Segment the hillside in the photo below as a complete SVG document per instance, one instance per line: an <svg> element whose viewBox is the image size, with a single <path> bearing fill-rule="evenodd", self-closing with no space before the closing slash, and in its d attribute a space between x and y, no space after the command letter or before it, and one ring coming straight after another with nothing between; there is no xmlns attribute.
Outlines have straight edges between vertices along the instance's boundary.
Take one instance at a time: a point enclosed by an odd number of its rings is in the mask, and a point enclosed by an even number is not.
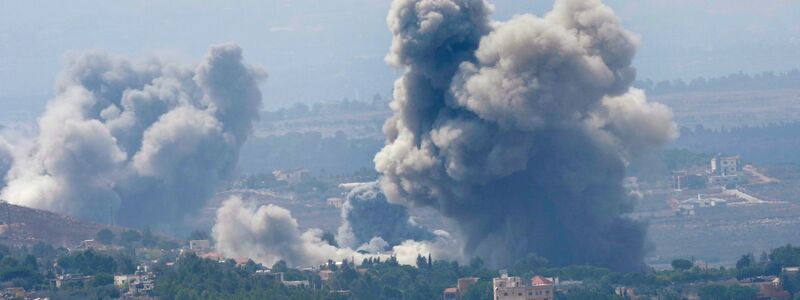
<svg viewBox="0 0 800 300"><path fill-rule="evenodd" d="M41 240L56 247L74 247L84 240L93 238L98 231L109 226L80 220L55 213L16 205L2 203L0 207L0 242L12 246L30 246ZM117 234L125 229L118 227L109 228ZM10 227L8 220L10 216Z"/></svg>

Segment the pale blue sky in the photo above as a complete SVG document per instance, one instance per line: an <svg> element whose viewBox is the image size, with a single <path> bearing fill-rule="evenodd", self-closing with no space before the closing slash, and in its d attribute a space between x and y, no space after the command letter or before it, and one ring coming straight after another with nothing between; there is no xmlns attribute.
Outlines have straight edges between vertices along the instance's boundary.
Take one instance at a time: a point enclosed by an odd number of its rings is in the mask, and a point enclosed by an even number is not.
<svg viewBox="0 0 800 300"><path fill-rule="evenodd" d="M390 0L316 0L204 1L176 0L102 1L96 0L49 1L0 0L0 112L0 118L8 118L9 114L39 109L52 92L53 81L66 54L86 49L99 49L134 57L157 53L191 61L199 59L209 44L236 40L243 48L247 61L267 67L270 77L263 87L266 106L270 108L297 102L316 102L352 98L369 99L377 92L388 96L395 73L382 62L391 39L384 23ZM800 66L800 0L608 0L628 28L641 36L642 44L635 63L639 71L639 78L665 79L720 75L740 71L750 73L768 70L783 71ZM495 19L506 19L515 14L532 12L540 15L550 8L552 0L495 0Z"/></svg>

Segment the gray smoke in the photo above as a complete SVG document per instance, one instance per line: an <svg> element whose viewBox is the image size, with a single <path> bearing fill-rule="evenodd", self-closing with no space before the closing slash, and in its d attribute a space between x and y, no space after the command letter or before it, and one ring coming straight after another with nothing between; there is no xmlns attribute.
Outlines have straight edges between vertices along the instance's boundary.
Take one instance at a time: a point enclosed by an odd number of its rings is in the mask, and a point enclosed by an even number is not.
<svg viewBox="0 0 800 300"><path fill-rule="evenodd" d="M212 194L221 181L229 177L236 166L240 147L251 133L253 121L257 120L262 99L257 83L267 76L262 69L242 64L242 50L235 44L211 46L204 59L196 65L183 65L154 58L142 61L131 61L99 52L89 52L72 59L58 80L55 97L38 120L38 134L31 139L30 151L14 160L1 196L16 204L50 210L96 220L107 220L109 207L117 211L120 223L132 226L173 222L196 211Z"/></svg>
<svg viewBox="0 0 800 300"><path fill-rule="evenodd" d="M338 228L337 241L339 245L355 248L363 244L370 244L369 249L385 249L399 244L408 239L417 240L428 240L434 237L433 233L420 226L412 223L405 207L388 202L385 196L380 190L377 182L360 184L349 192L341 209L342 225ZM378 236L386 245L378 248L376 242L372 240Z"/></svg>
<svg viewBox="0 0 800 300"><path fill-rule="evenodd" d="M645 225L623 217L633 206L622 187L626 162L633 157L668 142L677 133L668 107L647 102L643 92L629 88L636 75L631 65L638 39L623 29L611 9L596 0L557 0L554 9L543 17L519 15L506 22L491 22L488 17L493 7L483 0L394 0L387 22L394 36L387 62L406 71L395 83L393 114L384 127L388 143L375 157L376 169L383 174L380 185L390 201L401 204L431 206L458 223L465 238L465 255L478 255L494 265L508 264L534 251L556 265L591 264L619 269L637 269L642 262Z"/></svg>
<svg viewBox="0 0 800 300"><path fill-rule="evenodd" d="M267 265L271 265L280 260L284 260L288 264L294 266L311 266L323 263L329 259L344 258L349 257L352 251L343 253L337 248L322 240L322 231L314 229L305 232L301 232L296 221L288 210L274 205L267 205L258 207L248 206L235 196L225 201L217 211L217 220L212 232L218 250L229 257L246 257Z"/></svg>
<svg viewBox="0 0 800 300"><path fill-rule="evenodd" d="M248 258L266 265L272 265L281 259L291 266L316 266L331 260L337 261L354 259L357 263L368 257L378 257L384 259L393 254L401 264L414 265L418 255L430 254L437 259L456 260L463 260L464 256L458 249L458 241L451 237L449 233L442 231L433 231L431 240L422 241L406 240L392 247L380 237L374 237L356 249L370 252L365 254L350 247L340 247L332 246L322 239L323 230L315 229L300 231L298 221L292 217L291 212L281 207L270 204L259 206L243 202L239 197L230 197L217 211L217 219L211 233L216 243L216 249L225 256L231 258Z"/></svg>
<svg viewBox="0 0 800 300"><path fill-rule="evenodd" d="M13 156L11 147L4 138L0 135L0 188L4 187L6 184L5 176L11 168L13 161Z"/></svg>

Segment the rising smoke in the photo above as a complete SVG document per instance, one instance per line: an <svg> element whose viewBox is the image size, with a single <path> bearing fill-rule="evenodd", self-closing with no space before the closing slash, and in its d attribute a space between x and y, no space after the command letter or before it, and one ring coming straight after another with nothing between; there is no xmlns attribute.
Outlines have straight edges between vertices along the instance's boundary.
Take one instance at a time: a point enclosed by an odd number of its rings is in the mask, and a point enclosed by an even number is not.
<svg viewBox="0 0 800 300"><path fill-rule="evenodd" d="M340 261L344 259L352 259L359 262L368 257L386 259L392 254L400 264L414 265L419 254L429 254L437 259L450 260L459 260L463 258L460 251L452 251L459 248L458 242L446 232L438 230L431 234L431 239L423 241L407 240L392 247L380 237L374 237L356 248L344 246L340 247L332 246L322 239L323 232L318 229L300 230L297 220L292 217L291 212L279 206L271 205L257 206L243 202L239 197L230 197L217 211L217 219L211 233L216 243L216 249L225 256L233 258L248 258L265 265L271 265L281 260L292 266L316 266L331 260Z"/></svg>
<svg viewBox="0 0 800 300"><path fill-rule="evenodd" d="M629 88L636 75L631 65L638 39L623 29L611 9L596 0L556 0L553 10L543 17L519 15L506 22L490 22L491 5L482 0L394 0L387 20L394 39L387 62L406 71L395 83L393 115L384 126L388 144L375 156L376 169L382 173L381 186L390 201L398 204L430 206L457 222L466 238L465 254L480 256L493 265L508 264L532 251L559 265L586 263L620 269L639 268L643 257L645 225L623 217L634 205L622 188L625 165L632 157L670 141L676 133L670 110L663 105L647 102L643 92Z"/></svg>
<svg viewBox="0 0 800 300"><path fill-rule="evenodd" d="M389 203L384 195L380 190L377 182L362 184L352 189L348 194L341 210L342 224L338 230L337 241L340 246L357 247L365 243L369 245L370 252L375 252L374 249L384 250L410 239L415 240L430 240L435 236L426 229L411 223L407 210L401 205ZM372 240L377 236L385 245Z"/></svg>
<svg viewBox="0 0 800 300"><path fill-rule="evenodd" d="M212 230L212 235L216 242L216 248L222 253L230 257L245 257L250 258L262 264L271 265L282 259L291 266L311 266L323 263L330 259L348 259L356 253L349 249L340 249L330 245L322 239L322 231L317 229L301 232L297 222L288 210L274 205L267 205L258 207L248 206L238 198L232 197L225 201L222 207L217 210L217 221Z"/></svg>
<svg viewBox="0 0 800 300"><path fill-rule="evenodd" d="M257 83L267 76L262 69L242 64L242 50L234 43L210 47L203 61L196 65L188 66L157 59L131 61L99 52L88 52L71 60L57 82L56 95L38 121L38 134L30 139L27 153L17 155L6 177L8 183L2 191L2 197L16 204L66 213L95 220L107 220L110 207L118 212L118 219L122 224L132 226L173 222L196 211L212 194L221 181L229 177L236 166L239 150L252 130L252 124L258 117L262 99Z"/></svg>

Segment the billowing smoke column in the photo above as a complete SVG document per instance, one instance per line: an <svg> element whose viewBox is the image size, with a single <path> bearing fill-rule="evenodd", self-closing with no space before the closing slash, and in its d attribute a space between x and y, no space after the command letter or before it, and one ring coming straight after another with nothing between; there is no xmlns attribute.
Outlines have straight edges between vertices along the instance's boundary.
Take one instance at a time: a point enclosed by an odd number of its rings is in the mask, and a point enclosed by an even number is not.
<svg viewBox="0 0 800 300"><path fill-rule="evenodd" d="M304 232L299 229L298 223L286 209L273 205L263 205L258 207L244 202L237 197L230 197L217 211L217 219L211 233L216 243L216 249L224 255L233 258L249 258L266 265L272 265L281 259L291 266L316 266L329 260L340 261L344 259L354 259L356 264L367 257L379 257L384 259L393 254L401 264L415 265L417 256L430 254L437 259L448 260L458 260L463 258L456 240L446 232L438 231L430 234L430 240L421 241L407 240L392 247L380 237L374 237L357 248L348 246L338 247L330 245L322 239L322 231L318 229L310 229Z"/></svg>
<svg viewBox="0 0 800 300"><path fill-rule="evenodd" d="M315 229L301 232L296 221L288 210L274 205L261 206L257 208L246 205L239 198L233 197L224 202L222 207L217 210L217 221L212 230L212 235L216 242L216 248L224 254L235 257L247 257L264 264L271 265L280 260L284 260L288 264L294 266L311 266L323 263L329 259L340 260L356 254L351 250L338 248L330 245L322 239L322 231Z"/></svg>
<svg viewBox="0 0 800 300"><path fill-rule="evenodd" d="M622 216L633 207L622 186L626 161L638 154L670 141L676 133L670 110L663 105L646 102L643 92L629 88L636 74L631 65L637 44L636 37L623 29L611 9L596 0L557 0L554 9L543 17L519 15L506 22L491 22L488 17L493 8L483 0L394 0L387 20L394 40L386 61L406 71L395 83L393 115L384 126L388 144L375 156L376 169L383 174L381 186L390 201L401 204L430 206L456 221L466 238L465 255L478 255L494 265L509 264L533 251L557 265L585 263L621 269L634 269L642 263L645 226Z"/></svg>
<svg viewBox="0 0 800 300"><path fill-rule="evenodd" d="M201 63L190 67L156 59L134 62L97 52L86 53L72 60L58 81L56 95L38 121L38 135L32 139L29 153L17 157L7 176L7 184L1 196L13 203L99 220L107 220L110 207L117 210L120 223L135 226L176 221L203 205L220 182L231 174L237 163L239 150L252 130L252 122L258 118L262 98L257 83L267 76L262 69L242 64L242 50L235 44L212 46Z"/></svg>
<svg viewBox="0 0 800 300"><path fill-rule="evenodd" d="M342 223L338 230L337 241L340 246L357 247L363 244L369 244L370 249L384 250L390 246L395 246L406 240L430 240L435 236L426 229L412 223L405 207L397 204L389 203L379 188L377 182L361 184L350 191L347 196L341 211ZM372 240L378 236L385 244L381 247L377 246L376 241Z"/></svg>

